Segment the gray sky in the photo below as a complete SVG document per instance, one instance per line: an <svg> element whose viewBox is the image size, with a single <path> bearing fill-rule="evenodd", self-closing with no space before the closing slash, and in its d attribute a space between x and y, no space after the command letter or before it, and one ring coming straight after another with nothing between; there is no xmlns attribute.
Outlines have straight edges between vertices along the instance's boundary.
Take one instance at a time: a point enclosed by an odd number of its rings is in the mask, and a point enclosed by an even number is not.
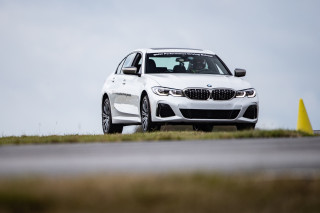
<svg viewBox="0 0 320 213"><path fill-rule="evenodd" d="M313 129L320 129L320 88L319 84L320 74L320 1L239 1L235 0L213 1L173 1L169 0L153 1L29 1L0 0L0 136L42 134L101 134L100 99L102 86L107 76L116 69L117 65L124 56L133 49L149 47L188 47L209 49L217 53L233 71L236 67L247 69L247 80L257 89L260 100L260 117L257 127L266 129L279 128L296 129L299 98L303 98Z"/></svg>

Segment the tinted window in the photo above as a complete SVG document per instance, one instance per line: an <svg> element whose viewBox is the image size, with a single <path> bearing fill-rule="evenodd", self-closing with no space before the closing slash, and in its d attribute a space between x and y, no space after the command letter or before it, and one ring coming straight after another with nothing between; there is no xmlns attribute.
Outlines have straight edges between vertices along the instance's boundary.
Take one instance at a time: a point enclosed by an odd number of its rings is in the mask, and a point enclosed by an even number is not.
<svg viewBox="0 0 320 213"><path fill-rule="evenodd" d="M147 55L146 68L146 73L180 73L201 74L205 74L226 75L232 75L223 64L217 56L213 55L197 53L154 53Z"/></svg>

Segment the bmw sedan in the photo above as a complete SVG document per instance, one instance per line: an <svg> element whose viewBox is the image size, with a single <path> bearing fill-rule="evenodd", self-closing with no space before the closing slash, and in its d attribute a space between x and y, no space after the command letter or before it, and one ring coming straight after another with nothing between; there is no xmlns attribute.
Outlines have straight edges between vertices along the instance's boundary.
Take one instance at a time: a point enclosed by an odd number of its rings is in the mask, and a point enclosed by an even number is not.
<svg viewBox="0 0 320 213"><path fill-rule="evenodd" d="M144 132L159 130L163 124L184 124L193 125L193 129L197 131L212 131L214 125L235 125L238 130L255 128L258 118L259 103L256 90L243 78L246 74L245 69L235 69L233 75L223 61L214 53L209 50L173 48L152 48L150 49L139 49L132 52L122 59L114 73L109 76L105 82L102 91L102 125L104 133L121 133L125 125L141 125Z"/></svg>

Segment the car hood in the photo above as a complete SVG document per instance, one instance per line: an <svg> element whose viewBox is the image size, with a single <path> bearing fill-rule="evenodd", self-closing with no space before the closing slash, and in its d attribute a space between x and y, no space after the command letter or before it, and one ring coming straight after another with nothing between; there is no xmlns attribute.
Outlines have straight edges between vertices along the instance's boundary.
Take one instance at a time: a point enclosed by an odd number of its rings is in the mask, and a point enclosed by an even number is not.
<svg viewBox="0 0 320 213"><path fill-rule="evenodd" d="M219 75L205 74L146 74L145 76L157 82L161 86L170 88L183 89L190 87L199 87L208 88L208 84L212 85L212 88L231 88L237 90L251 88L251 85L246 81L241 78L232 76Z"/></svg>

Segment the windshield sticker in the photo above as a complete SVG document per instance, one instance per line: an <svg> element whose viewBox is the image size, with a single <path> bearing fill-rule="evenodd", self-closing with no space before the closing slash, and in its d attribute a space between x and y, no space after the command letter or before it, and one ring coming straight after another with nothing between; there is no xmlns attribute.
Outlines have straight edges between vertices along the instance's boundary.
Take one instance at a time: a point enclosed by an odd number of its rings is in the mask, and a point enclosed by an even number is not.
<svg viewBox="0 0 320 213"><path fill-rule="evenodd" d="M171 56L176 55L174 56L179 55L194 56L202 56L209 57L213 57L213 55L198 53L188 53L182 52L184 53L170 52L167 52L163 53L157 53L149 54L155 57L156 56Z"/></svg>

